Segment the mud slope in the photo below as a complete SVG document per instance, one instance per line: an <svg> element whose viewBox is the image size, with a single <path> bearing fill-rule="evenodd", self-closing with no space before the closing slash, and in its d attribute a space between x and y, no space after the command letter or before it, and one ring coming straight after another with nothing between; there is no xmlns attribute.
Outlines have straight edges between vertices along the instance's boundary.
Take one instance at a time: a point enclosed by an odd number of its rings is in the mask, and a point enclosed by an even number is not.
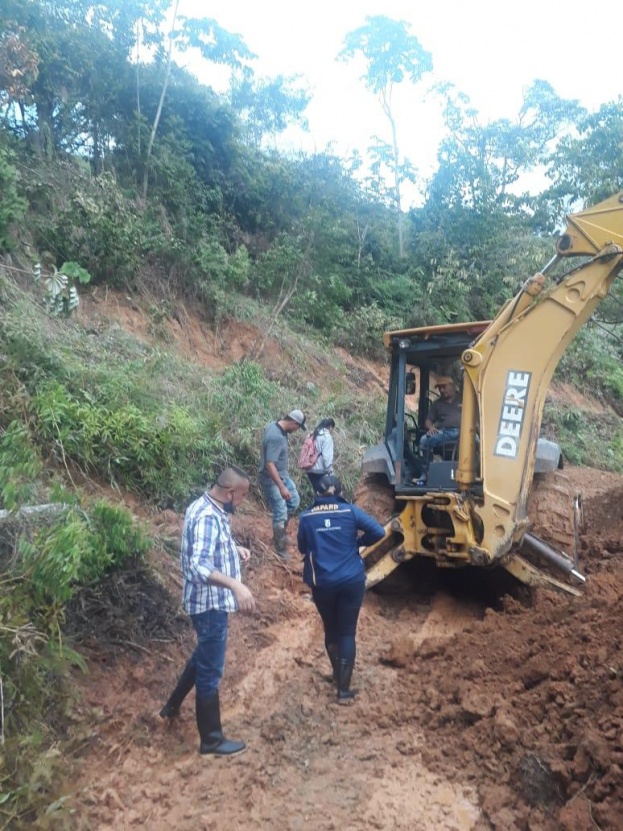
<svg viewBox="0 0 623 831"><path fill-rule="evenodd" d="M76 829L93 829L328 829L509 830L550 831L617 830L623 827L623 652L621 583L623 579L623 478L594 471L571 471L586 486L588 527L583 538L583 563L589 579L585 595L579 600L541 593L529 603L506 597L492 607L450 583L426 580L410 594L395 598L368 594L361 623L356 683L362 690L355 706L338 708L321 673L327 671L319 624L296 563L286 569L267 553L268 523L256 511L236 519L239 536L252 543L253 557L246 576L261 604L255 617L235 617L223 690L224 720L230 734L248 740L249 752L233 760L202 760L197 754L192 695L179 722L167 730L156 714L193 642L189 632L175 649L157 642L132 656L94 661L84 684L88 717L98 719L71 795Z"/></svg>
<svg viewBox="0 0 623 831"><path fill-rule="evenodd" d="M423 627L444 637L474 618L474 609L454 610L450 598L395 600L368 597L361 625L361 663L356 677L362 691L355 707L337 707L330 687L321 676L328 670L319 623L296 564L287 569L271 558L263 542L269 530L265 520L253 519L253 561L247 577L261 604L255 617L234 619L223 696L225 725L232 736L244 737L250 746L246 754L229 761L199 758L192 695L185 705L181 719L168 730L156 715L192 643L191 633L177 655L152 643L149 654L93 663L85 687L86 702L98 720L90 747L81 763L82 775L72 791L76 828L85 829L244 829L408 829L469 831L480 816L475 788L429 770L422 760L426 742L396 710L396 694L402 682L400 671L384 661L392 632L402 632L406 638ZM241 527L238 533L246 538L250 528Z"/></svg>

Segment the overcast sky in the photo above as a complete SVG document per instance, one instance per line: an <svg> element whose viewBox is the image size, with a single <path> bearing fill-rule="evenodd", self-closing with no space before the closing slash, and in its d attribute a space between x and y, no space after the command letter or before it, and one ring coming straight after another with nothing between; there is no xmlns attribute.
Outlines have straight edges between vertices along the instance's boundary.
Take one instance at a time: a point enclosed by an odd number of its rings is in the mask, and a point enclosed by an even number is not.
<svg viewBox="0 0 623 831"><path fill-rule="evenodd" d="M434 70L416 87L405 85L395 94L401 149L424 176L431 172L442 131L438 103L423 94L433 81L449 80L468 95L484 121L503 117L514 118L522 103L522 91L536 78L547 80L561 97L575 98L592 111L623 93L620 46L623 17L623 0L604 0L591 4L557 0L472 0L440 0L419 3L405 0L235 0L180 0L179 14L196 17L214 17L222 27L240 34L259 59L252 64L257 74L265 76L300 74L314 97L307 111L310 129L307 136L291 130L286 139L290 147L321 151L330 145L335 152L346 155L354 149L365 152L374 133L389 141L387 123L374 96L365 90L361 81L362 67L335 61L346 33L364 24L366 16L382 14L408 23L424 48L432 53ZM225 76L217 69L192 63L190 67L202 82L223 89Z"/></svg>

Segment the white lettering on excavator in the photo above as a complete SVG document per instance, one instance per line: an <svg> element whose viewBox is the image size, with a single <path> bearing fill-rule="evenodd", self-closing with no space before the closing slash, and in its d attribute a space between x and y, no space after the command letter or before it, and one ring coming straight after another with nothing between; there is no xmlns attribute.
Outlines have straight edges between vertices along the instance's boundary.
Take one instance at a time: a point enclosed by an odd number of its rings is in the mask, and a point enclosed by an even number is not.
<svg viewBox="0 0 623 831"><path fill-rule="evenodd" d="M499 426L495 446L494 455L514 459L517 455L519 442L521 438L527 398L531 376L530 372L509 371L507 375L507 383L501 410Z"/></svg>

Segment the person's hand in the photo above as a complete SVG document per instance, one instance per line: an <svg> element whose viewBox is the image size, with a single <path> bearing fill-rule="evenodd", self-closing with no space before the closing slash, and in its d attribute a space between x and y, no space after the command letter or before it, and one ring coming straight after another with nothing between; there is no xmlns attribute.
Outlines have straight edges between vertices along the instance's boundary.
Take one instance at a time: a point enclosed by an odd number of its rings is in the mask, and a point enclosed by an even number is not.
<svg viewBox="0 0 623 831"><path fill-rule="evenodd" d="M428 430L428 434L431 435L435 435L439 433L440 432L439 429L433 426Z"/></svg>
<svg viewBox="0 0 623 831"><path fill-rule="evenodd" d="M249 589L241 583L237 583L233 591L239 610L243 612L251 612L255 610L256 606L255 600Z"/></svg>
<svg viewBox="0 0 623 831"><path fill-rule="evenodd" d="M237 545L237 550L240 558L243 562L247 562L250 558L251 553L249 549L243 546Z"/></svg>
<svg viewBox="0 0 623 831"><path fill-rule="evenodd" d="M291 498L291 494L289 490L284 486L282 486L279 490L280 493L282 497L285 501L289 501Z"/></svg>

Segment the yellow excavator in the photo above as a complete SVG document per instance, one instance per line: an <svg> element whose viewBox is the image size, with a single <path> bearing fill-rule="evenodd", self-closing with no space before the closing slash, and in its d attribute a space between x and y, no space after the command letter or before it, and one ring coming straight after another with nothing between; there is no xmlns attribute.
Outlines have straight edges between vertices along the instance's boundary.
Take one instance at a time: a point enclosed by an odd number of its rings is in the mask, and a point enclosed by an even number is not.
<svg viewBox="0 0 623 831"><path fill-rule="evenodd" d="M368 587L380 582L401 564L417 556L433 557L439 567L500 566L525 583L577 594L584 579L577 567L577 539L581 516L581 498L559 472L563 460L558 444L539 438L543 409L552 375L569 343L603 300L623 265L623 192L587 210L567 216L566 230L558 240L556 254L543 270L526 280L517 295L507 302L493 320L387 332L383 340L391 361L384 442L366 450L362 464L363 478L354 500L385 523L386 538L362 552L366 566ZM433 453L423 449L422 438L436 378L447 375L458 385L461 426L456 440L438 446ZM569 257L574 265L564 269Z"/></svg>

